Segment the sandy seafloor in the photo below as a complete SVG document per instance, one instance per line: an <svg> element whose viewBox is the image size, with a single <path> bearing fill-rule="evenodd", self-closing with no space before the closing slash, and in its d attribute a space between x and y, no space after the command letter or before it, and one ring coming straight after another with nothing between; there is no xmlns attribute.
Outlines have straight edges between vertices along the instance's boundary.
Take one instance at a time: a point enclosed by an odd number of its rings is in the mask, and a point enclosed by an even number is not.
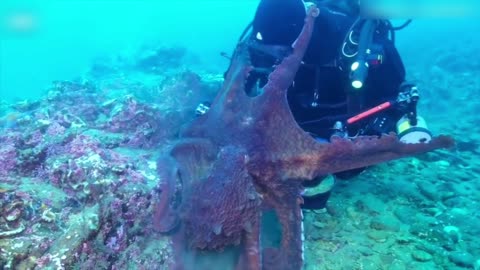
<svg viewBox="0 0 480 270"><path fill-rule="evenodd" d="M2 102L0 110L0 209L0 269L166 269L172 253L169 238L152 231L152 190L158 180L154 160L176 135L180 127L194 117L194 108L198 102L211 99L222 82L222 74L212 74L189 64L192 58L188 52L180 48L145 48L140 53L120 57L115 55L93 64L89 73L82 75L82 80L53 83L41 99L14 103ZM480 63L467 55L476 55L475 44L456 39L447 41L440 47L421 49L421 56L411 57L418 49L406 50L406 64L410 77L420 82L422 97L420 110L434 133L450 134L456 138L457 148L451 151L440 151L377 165L354 179L338 183L325 211L305 212L305 247L306 269L480 269L480 190L479 127L477 114L480 110L479 87Z"/></svg>

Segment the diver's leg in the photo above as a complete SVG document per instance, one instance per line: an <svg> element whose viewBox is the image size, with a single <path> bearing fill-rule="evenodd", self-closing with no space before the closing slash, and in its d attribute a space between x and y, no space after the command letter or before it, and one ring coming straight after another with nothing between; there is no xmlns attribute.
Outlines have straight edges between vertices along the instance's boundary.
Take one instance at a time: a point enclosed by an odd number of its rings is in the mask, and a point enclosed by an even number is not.
<svg viewBox="0 0 480 270"><path fill-rule="evenodd" d="M326 176L321 176L309 181L305 181L303 185L305 189L302 195L304 202L301 206L302 209L316 210L325 208L329 198L332 190L335 184L335 177L331 175Z"/></svg>
<svg viewBox="0 0 480 270"><path fill-rule="evenodd" d="M353 169L336 173L334 174L337 179L343 180L347 180L353 178L357 176L364 171L365 171L366 167L362 167L362 168Z"/></svg>

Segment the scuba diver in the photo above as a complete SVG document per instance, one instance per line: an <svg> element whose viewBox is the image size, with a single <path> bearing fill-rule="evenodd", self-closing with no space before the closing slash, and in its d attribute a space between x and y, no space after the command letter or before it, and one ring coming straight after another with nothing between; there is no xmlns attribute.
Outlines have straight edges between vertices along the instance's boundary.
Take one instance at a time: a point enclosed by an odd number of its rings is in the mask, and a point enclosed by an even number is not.
<svg viewBox="0 0 480 270"><path fill-rule="evenodd" d="M395 131L403 143L417 143L428 142L432 137L423 118L417 115L416 107L419 96L417 86L405 80L406 74L403 63L394 44L396 31L408 25L409 21L398 27L393 27L389 20L363 17L359 15L347 15L318 3L320 13L315 22L314 31L308 48L293 83L288 90L287 97L291 111L299 126L320 142L328 142L333 135L348 138L353 138L360 135L373 135L378 136ZM251 61L254 67L246 83L247 94L251 96L259 95L267 81L269 73L291 52L293 43L302 29L308 4L302 0L261 0L255 14L253 21L245 30L240 39L248 41ZM304 209L320 209L325 207L336 179L348 179L361 173L365 168L361 168L342 172L304 182ZM209 109L207 105L201 104L197 109L197 113L201 114Z"/></svg>

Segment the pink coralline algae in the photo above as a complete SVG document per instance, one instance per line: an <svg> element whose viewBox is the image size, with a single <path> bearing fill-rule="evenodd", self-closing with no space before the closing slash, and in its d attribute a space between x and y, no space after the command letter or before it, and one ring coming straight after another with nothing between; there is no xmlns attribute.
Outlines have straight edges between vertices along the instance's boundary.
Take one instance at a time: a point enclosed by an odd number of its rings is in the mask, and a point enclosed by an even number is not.
<svg viewBox="0 0 480 270"><path fill-rule="evenodd" d="M91 137L86 135L78 135L73 138L73 140L66 145L66 150L75 158L83 156L90 154L98 154L102 151L99 146L99 141L94 138Z"/></svg>
<svg viewBox="0 0 480 270"><path fill-rule="evenodd" d="M53 122L53 123L49 125L46 131L46 135L51 136L57 136L62 135L64 134L66 130L65 127L64 127L57 122Z"/></svg>
<svg viewBox="0 0 480 270"><path fill-rule="evenodd" d="M8 106L14 116L7 122L0 121L2 132L0 136L0 229L0 268L91 269L165 269L173 263L173 253L170 238L154 231L152 223L155 201L164 195L155 188L158 178L155 161L159 150L175 137L183 124L195 118L194 108L198 103L209 99L219 86L217 82L206 82L200 75L182 68L175 70L166 66L166 75L148 73L129 76L112 74L102 79L77 81L57 81L48 89L45 97L36 101L26 101ZM154 83L148 84L143 83L145 78Z"/></svg>
<svg viewBox="0 0 480 270"><path fill-rule="evenodd" d="M6 176L12 173L16 166L17 160L17 151L14 145L10 143L3 143L3 141L0 145L0 177L5 176ZM0 141L2 141L1 139L0 137Z"/></svg>
<svg viewBox="0 0 480 270"><path fill-rule="evenodd" d="M123 251L126 249L127 245L127 237L123 225L120 225L116 230L115 234L109 238L108 238L106 246L112 250L112 251L117 252Z"/></svg>

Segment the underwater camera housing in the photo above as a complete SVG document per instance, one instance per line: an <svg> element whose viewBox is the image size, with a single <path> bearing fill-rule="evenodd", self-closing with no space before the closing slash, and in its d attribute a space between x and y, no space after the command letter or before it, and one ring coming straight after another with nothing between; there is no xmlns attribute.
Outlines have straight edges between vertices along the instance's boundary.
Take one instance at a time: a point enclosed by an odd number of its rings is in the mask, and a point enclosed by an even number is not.
<svg viewBox="0 0 480 270"><path fill-rule="evenodd" d="M401 142L406 143L427 143L432 139L432 135L427 126L426 121L422 117L417 115L416 105L419 99L419 95L418 90L415 84L406 82L401 85L398 97L396 103L400 110L405 112L405 115L396 123L396 128L398 136Z"/></svg>
<svg viewBox="0 0 480 270"><path fill-rule="evenodd" d="M403 116L396 124L399 140L404 143L425 143L429 142L432 138L432 134L428 129L426 122L421 116L417 116L415 121L417 125L412 125L410 121L407 116Z"/></svg>
<svg viewBox="0 0 480 270"><path fill-rule="evenodd" d="M419 99L419 95L418 90L415 84L408 82L403 82L400 87L397 99L393 101L387 101L347 119L347 124L350 125L392 107L395 107L405 115L396 123L396 130L400 141L404 143L424 143L428 142L432 139L432 135L427 126L425 121L422 117L417 115L416 105Z"/></svg>

